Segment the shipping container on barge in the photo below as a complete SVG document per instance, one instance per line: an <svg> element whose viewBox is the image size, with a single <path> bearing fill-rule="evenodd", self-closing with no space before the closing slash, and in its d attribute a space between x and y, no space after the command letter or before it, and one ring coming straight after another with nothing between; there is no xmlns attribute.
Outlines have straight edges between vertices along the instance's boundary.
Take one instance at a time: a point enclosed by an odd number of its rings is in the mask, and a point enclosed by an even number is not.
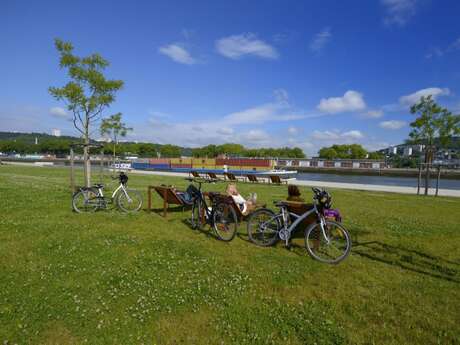
<svg viewBox="0 0 460 345"><path fill-rule="evenodd" d="M281 175L285 177L296 175L296 171L292 171L276 170L275 167L277 163L276 160L269 159L253 158L192 158L187 157L183 158L163 158L137 159L132 162L131 169L142 170L178 172L184 172L188 173L194 171L201 173L213 172L218 174L222 174L228 172L238 175L252 174L263 175Z"/></svg>

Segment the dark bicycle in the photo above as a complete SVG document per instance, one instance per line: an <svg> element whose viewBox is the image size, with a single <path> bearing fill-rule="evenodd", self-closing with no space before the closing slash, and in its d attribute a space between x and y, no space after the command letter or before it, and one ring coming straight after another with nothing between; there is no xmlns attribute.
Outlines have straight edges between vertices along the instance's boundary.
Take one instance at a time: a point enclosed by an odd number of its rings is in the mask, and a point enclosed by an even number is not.
<svg viewBox="0 0 460 345"><path fill-rule="evenodd" d="M314 193L313 202L313 206L308 209L302 209L302 214L298 214L289 209L292 206L293 202L275 202L275 205L281 210L277 214L271 210L266 208L260 209L254 212L248 220L247 229L250 240L254 243L260 246L268 246L273 245L280 239L284 241L288 247L293 231L310 216L314 215L317 219L305 229L305 246L307 251L312 258L325 263L336 264L343 260L349 255L351 248L351 239L349 233L340 222L329 220L325 215L331 207L332 197L324 190L320 190L316 188L312 188ZM298 203L293 203L306 206L306 204Z"/></svg>
<svg viewBox="0 0 460 345"><path fill-rule="evenodd" d="M217 193L210 192L205 194L210 198L211 203L208 207L205 196L206 195L201 191L202 183L212 183L217 181L210 179L188 178L186 179L199 185L198 188L192 184L188 187L187 192L192 195L193 199L191 222L192 227L199 230L203 229L204 225L208 224L213 228L218 238L223 241L231 241L235 236L237 232L238 221L236 213L231 203L227 197Z"/></svg>

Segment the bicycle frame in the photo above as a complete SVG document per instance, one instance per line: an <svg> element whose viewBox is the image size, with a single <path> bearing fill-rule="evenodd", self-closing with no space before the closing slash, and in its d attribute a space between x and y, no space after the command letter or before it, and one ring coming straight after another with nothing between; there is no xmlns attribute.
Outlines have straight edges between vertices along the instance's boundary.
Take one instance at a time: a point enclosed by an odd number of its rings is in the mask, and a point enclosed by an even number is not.
<svg viewBox="0 0 460 345"><path fill-rule="evenodd" d="M210 210L203 193L201 189L202 188L202 184L203 182L210 183L214 181L203 181L192 178L187 178L185 179L198 184L199 195L195 198L196 199L192 202L196 203L198 202L202 204L204 209L205 215L205 219L204 219L207 224L211 224L213 218L214 208L210 208L212 209Z"/></svg>
<svg viewBox="0 0 460 345"><path fill-rule="evenodd" d="M120 183L120 185L116 188L112 194L111 199L112 200L114 200L117 194L121 189L126 196L129 202L131 199L126 191L124 184ZM96 189L98 189L99 197L105 199L103 191L103 187L100 187Z"/></svg>
<svg viewBox="0 0 460 345"><path fill-rule="evenodd" d="M212 219L212 216L213 210L210 211L208 205L202 192L201 191L201 183L199 183L199 189L200 193L198 197L199 202L204 206L205 218L206 222L208 222L208 219Z"/></svg>
<svg viewBox="0 0 460 345"><path fill-rule="evenodd" d="M273 219L281 218L282 226L278 234L281 239L285 240L287 246L292 233L297 226L311 214L316 213L320 221L320 225L322 233L324 237L328 244L331 242L327 235L325 229L325 223L324 218L318 210L318 209L315 203L313 209L301 215L291 212L287 211L286 207L281 207L281 212L274 217L269 220L270 221ZM288 227L287 226L289 217L293 216L296 220ZM288 235L283 239L279 233L282 231Z"/></svg>

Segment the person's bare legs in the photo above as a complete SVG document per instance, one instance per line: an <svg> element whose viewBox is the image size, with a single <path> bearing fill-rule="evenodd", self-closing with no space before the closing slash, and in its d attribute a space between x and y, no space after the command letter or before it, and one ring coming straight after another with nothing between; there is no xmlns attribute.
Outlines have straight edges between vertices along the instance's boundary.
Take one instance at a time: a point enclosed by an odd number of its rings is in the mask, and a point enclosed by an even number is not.
<svg viewBox="0 0 460 345"><path fill-rule="evenodd" d="M253 211L256 207L255 202L254 204L252 200L248 200L247 202L246 200L246 209L244 213L244 215L246 215Z"/></svg>

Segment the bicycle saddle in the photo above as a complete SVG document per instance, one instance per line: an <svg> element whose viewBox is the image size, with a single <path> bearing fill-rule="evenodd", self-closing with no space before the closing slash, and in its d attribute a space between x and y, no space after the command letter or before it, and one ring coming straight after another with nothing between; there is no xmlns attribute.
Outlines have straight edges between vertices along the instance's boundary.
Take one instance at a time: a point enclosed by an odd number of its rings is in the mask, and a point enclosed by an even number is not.
<svg viewBox="0 0 460 345"><path fill-rule="evenodd" d="M93 187L98 188L103 188L103 184L94 184Z"/></svg>

